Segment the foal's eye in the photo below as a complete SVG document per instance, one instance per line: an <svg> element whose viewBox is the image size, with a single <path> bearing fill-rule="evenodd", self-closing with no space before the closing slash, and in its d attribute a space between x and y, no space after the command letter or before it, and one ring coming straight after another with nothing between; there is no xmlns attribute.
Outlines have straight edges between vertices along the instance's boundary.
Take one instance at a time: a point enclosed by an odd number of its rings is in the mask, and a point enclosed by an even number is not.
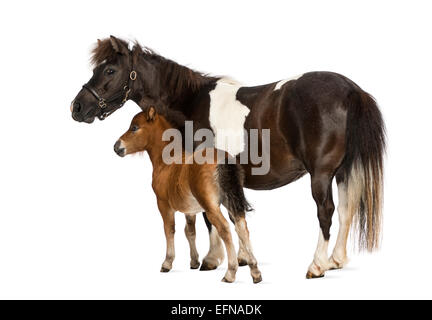
<svg viewBox="0 0 432 320"><path fill-rule="evenodd" d="M115 70L110 68L105 71L105 72L107 75L111 75L115 73Z"/></svg>
<svg viewBox="0 0 432 320"><path fill-rule="evenodd" d="M135 125L133 126L132 126L130 130L133 132L136 132L137 131L139 127Z"/></svg>

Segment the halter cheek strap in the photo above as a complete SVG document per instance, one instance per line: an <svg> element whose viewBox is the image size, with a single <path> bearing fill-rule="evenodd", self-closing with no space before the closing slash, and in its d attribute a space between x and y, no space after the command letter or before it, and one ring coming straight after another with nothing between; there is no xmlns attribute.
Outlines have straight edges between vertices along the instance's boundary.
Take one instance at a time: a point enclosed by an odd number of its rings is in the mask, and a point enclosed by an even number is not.
<svg viewBox="0 0 432 320"><path fill-rule="evenodd" d="M131 67L132 71L130 71L129 76L122 90L118 92L108 99L103 98L98 94L96 90L87 84L83 84L83 88L89 91L98 101L98 105L101 110L102 108L102 113L97 117L101 120L103 120L115 111L124 105L128 99L131 89L130 87L131 81L135 81L137 77L137 74L135 70L133 70L132 57L131 58ZM120 104L114 107L112 110L103 112L103 109L105 109L109 103L113 102L118 99L124 95L124 96Z"/></svg>

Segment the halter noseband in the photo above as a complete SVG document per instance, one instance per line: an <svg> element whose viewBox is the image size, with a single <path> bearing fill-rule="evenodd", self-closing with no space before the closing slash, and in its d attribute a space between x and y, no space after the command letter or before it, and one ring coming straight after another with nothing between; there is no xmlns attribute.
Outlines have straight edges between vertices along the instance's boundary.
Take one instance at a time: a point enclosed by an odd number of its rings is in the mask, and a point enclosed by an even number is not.
<svg viewBox="0 0 432 320"><path fill-rule="evenodd" d="M89 91L98 101L98 105L102 112L101 114L97 116L99 120L103 120L113 113L115 111L124 105L128 99L129 94L131 90L130 85L130 81L135 81L137 77L137 73L133 70L132 61L131 62L131 67L132 71L130 71L129 76L122 90L118 92L108 99L101 97L96 91L96 90L91 87L87 84L83 84L83 88ZM108 106L106 105L116 100L121 97L124 92L124 96L120 104L116 106L110 111L102 111Z"/></svg>

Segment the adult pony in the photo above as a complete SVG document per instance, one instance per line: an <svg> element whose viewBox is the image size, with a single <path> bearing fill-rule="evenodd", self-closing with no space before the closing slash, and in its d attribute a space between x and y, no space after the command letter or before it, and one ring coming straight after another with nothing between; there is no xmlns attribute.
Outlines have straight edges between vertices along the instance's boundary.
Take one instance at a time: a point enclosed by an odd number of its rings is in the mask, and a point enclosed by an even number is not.
<svg viewBox="0 0 432 320"><path fill-rule="evenodd" d="M101 120L119 108L130 98L145 110L151 105L163 105L180 112L189 120L193 120L195 128L211 128L215 134L216 147L222 148L231 137L218 133L227 129L239 133L244 129L270 129L269 171L263 175L252 175L252 169L257 166L251 163L243 164L245 175L244 187L257 190L270 190L290 183L309 173L311 177L312 195L316 203L320 228L318 243L313 260L307 271L307 278L322 277L326 270L343 267L347 263L346 246L350 225L357 229L359 248L372 251L378 247L380 240L382 214L383 170L383 158L385 147L385 131L382 116L373 98L348 78L332 72L309 72L294 78L255 87L246 87L227 78L208 76L180 65L136 44L130 50L126 41L112 37L99 41L93 51L92 61L95 66L93 77L83 87L71 104L72 117L77 121L91 123L97 117ZM206 218L210 233L210 249L201 266L205 270L216 268L223 260L222 245L216 230ZM338 185L339 203L338 209L340 226L335 247L329 259L327 251L334 206L331 187L334 177ZM248 146L239 141L224 150L235 156ZM243 266L247 259L241 246L239 252L239 261ZM261 145L266 141L260 140Z"/></svg>

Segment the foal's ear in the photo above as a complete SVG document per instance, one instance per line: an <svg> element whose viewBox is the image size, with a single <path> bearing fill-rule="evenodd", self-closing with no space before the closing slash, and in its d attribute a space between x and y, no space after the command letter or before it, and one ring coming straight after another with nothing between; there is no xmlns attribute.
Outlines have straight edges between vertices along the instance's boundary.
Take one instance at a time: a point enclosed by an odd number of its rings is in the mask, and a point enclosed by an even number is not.
<svg viewBox="0 0 432 320"><path fill-rule="evenodd" d="M122 41L111 35L110 37L110 41L113 48L117 53L126 54L129 52L128 48L124 45Z"/></svg>
<svg viewBox="0 0 432 320"><path fill-rule="evenodd" d="M151 108L150 106L147 112L147 121L153 121L155 119L156 113L155 108L151 106Z"/></svg>

